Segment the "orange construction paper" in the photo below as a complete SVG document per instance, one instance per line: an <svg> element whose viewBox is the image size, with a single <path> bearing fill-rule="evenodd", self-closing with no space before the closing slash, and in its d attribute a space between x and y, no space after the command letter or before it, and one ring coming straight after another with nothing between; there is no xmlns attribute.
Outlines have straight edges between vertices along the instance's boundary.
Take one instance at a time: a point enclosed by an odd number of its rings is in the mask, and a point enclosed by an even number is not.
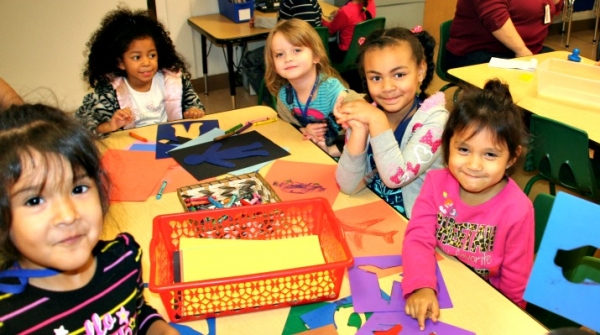
<svg viewBox="0 0 600 335"><path fill-rule="evenodd" d="M331 165L311 163L293 162L282 160L276 160L265 177L265 178L282 201L288 201L320 197L326 198L332 206L339 193L339 189L337 185L335 177L336 165Z"/></svg>
<svg viewBox="0 0 600 335"><path fill-rule="evenodd" d="M398 255L402 254L402 246L406 224L396 211L384 201L378 201L368 204L348 208L335 211L335 215L340 221L351 251L354 256L367 256Z"/></svg>
<svg viewBox="0 0 600 335"><path fill-rule="evenodd" d="M314 329L308 330L300 333L298 334L307 335L337 335L338 333L334 325L330 324L325 326Z"/></svg>
<svg viewBox="0 0 600 335"><path fill-rule="evenodd" d="M163 177L170 166L177 163L172 159L155 160L155 152L141 151L135 151L108 149L102 157L102 163L104 168L107 172L111 182L109 197L110 202L121 201L146 201L148 197L152 195L154 188L158 189Z"/></svg>

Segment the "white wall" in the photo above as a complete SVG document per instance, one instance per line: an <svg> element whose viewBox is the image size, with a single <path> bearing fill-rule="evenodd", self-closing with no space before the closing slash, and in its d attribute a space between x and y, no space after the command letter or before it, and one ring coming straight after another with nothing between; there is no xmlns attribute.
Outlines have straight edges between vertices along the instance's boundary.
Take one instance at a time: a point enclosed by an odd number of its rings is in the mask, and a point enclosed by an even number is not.
<svg viewBox="0 0 600 335"><path fill-rule="evenodd" d="M77 0L54 0L50 1L28 0L0 0L0 75L28 102L44 102L57 105L66 110L72 111L80 105L87 88L82 78L85 45L93 32L97 29L104 14L118 5L118 0L87 1ZM123 2L133 9L146 8L146 0L127 0Z"/></svg>

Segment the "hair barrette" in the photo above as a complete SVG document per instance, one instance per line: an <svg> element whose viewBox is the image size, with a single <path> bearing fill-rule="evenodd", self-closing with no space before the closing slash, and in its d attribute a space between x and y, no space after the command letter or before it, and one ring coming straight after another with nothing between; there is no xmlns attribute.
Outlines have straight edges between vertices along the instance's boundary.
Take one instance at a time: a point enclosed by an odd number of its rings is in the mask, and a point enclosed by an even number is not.
<svg viewBox="0 0 600 335"><path fill-rule="evenodd" d="M363 45L366 39L364 38L366 37L360 37L357 42L358 42L359 45Z"/></svg>
<svg viewBox="0 0 600 335"><path fill-rule="evenodd" d="M415 26L412 30L411 28L411 31L413 34L421 33L423 30L421 26L419 25Z"/></svg>

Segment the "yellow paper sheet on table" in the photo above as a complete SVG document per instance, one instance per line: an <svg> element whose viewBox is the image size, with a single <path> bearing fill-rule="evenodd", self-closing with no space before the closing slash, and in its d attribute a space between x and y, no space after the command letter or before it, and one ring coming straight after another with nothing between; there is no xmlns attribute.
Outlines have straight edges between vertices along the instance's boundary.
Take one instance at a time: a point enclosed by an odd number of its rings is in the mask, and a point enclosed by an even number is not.
<svg viewBox="0 0 600 335"><path fill-rule="evenodd" d="M227 239L181 238L180 243L180 253L182 268L181 278L184 282L231 277L233 276L246 275L290 269L321 264L325 263L318 238L316 235L302 237L271 240L237 240Z"/></svg>

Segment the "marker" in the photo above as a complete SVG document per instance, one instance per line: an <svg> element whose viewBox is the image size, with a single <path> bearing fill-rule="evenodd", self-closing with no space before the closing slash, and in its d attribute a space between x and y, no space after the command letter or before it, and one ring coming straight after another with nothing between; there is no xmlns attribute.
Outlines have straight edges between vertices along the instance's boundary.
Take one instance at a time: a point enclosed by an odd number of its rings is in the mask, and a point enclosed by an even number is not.
<svg viewBox="0 0 600 335"><path fill-rule="evenodd" d="M223 205L218 201L212 197L208 197L209 202L213 205L218 208L223 208Z"/></svg>
<svg viewBox="0 0 600 335"><path fill-rule="evenodd" d="M253 125L257 126L266 124L276 122L277 120L276 116L275 118L264 120L266 121L260 121L253 124Z"/></svg>
<svg viewBox="0 0 600 335"><path fill-rule="evenodd" d="M213 139L213 141L217 141L239 134L252 126L252 123L248 122L243 126L232 132L227 133L227 132L223 135L218 136Z"/></svg>
<svg viewBox="0 0 600 335"><path fill-rule="evenodd" d="M148 142L149 141L145 138L133 132L129 132L129 136L130 136L136 139L144 142Z"/></svg>
<svg viewBox="0 0 600 335"><path fill-rule="evenodd" d="M161 199L162 195L167 184L167 181L163 181L163 182L159 190L157 196L156 194L156 198L157 200Z"/></svg>
<svg viewBox="0 0 600 335"><path fill-rule="evenodd" d="M243 126L241 123L237 125L229 129L230 130L225 131L225 135L226 134L232 133L239 129L243 127Z"/></svg>

